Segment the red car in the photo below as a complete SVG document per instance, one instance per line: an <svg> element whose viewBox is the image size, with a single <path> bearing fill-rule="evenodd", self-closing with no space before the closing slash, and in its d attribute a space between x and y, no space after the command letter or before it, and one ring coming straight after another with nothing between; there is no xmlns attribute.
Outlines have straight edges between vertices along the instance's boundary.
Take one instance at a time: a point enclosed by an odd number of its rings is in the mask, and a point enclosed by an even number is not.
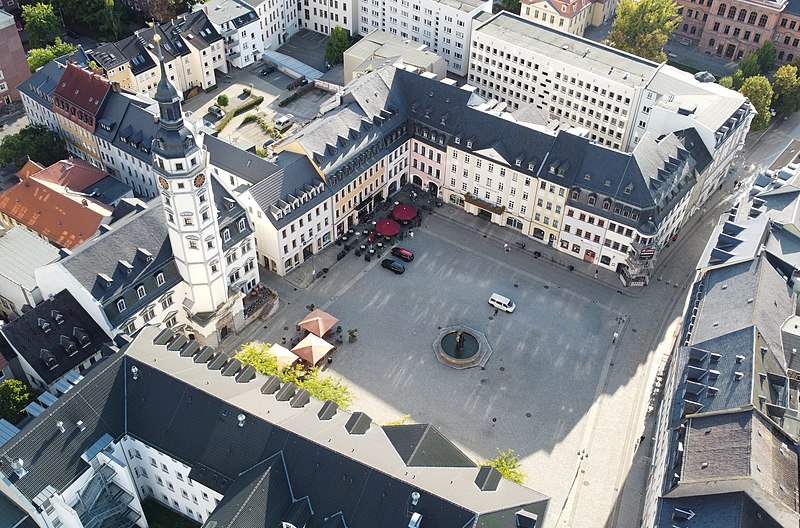
<svg viewBox="0 0 800 528"><path fill-rule="evenodd" d="M391 254L407 262L411 262L414 258L414 254L410 250L400 247L396 247L391 249Z"/></svg>

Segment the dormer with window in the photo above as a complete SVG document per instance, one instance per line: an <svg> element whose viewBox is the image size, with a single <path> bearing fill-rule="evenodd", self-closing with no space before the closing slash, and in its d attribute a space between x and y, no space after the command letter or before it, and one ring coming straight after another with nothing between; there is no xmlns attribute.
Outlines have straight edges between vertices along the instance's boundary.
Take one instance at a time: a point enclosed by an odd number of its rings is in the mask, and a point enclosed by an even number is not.
<svg viewBox="0 0 800 528"><path fill-rule="evenodd" d="M48 350L43 347L40 351L40 358L48 369L51 370L55 369L58 366L58 362L54 354Z"/></svg>
<svg viewBox="0 0 800 528"><path fill-rule="evenodd" d="M56 310L51 310L51 315L55 322L59 325L63 324L64 320L64 317L62 313Z"/></svg>
<svg viewBox="0 0 800 528"><path fill-rule="evenodd" d="M37 323L40 329L46 334L50 333L50 332L52 328L51 324L44 319L39 317Z"/></svg>
<svg viewBox="0 0 800 528"><path fill-rule="evenodd" d="M91 339L86 331L79 327L74 327L73 332L73 336L83 349L91 344Z"/></svg>
<svg viewBox="0 0 800 528"><path fill-rule="evenodd" d="M70 357L78 353L79 348L76 342L66 336L62 335L60 337L60 344L64 349Z"/></svg>

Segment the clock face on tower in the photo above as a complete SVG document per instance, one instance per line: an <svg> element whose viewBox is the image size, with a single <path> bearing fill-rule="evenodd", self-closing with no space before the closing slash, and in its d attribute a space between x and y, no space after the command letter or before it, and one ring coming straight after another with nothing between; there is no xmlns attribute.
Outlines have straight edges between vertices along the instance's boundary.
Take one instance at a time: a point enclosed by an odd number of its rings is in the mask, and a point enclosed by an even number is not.
<svg viewBox="0 0 800 528"><path fill-rule="evenodd" d="M164 189L168 189L169 187L169 182L163 177L159 177L159 183Z"/></svg>
<svg viewBox="0 0 800 528"><path fill-rule="evenodd" d="M204 184L206 179L205 175L201 174L197 176L196 176L194 180L194 186L196 187L200 187Z"/></svg>

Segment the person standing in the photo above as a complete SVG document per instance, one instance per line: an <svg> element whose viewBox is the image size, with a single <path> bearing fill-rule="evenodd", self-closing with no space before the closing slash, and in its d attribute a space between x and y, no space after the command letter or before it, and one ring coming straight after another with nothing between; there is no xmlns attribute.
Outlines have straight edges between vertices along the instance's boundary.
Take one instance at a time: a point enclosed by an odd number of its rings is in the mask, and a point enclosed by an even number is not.
<svg viewBox="0 0 800 528"><path fill-rule="evenodd" d="M504 243L504 250L505 252L509 252L509 247L508 243Z"/></svg>

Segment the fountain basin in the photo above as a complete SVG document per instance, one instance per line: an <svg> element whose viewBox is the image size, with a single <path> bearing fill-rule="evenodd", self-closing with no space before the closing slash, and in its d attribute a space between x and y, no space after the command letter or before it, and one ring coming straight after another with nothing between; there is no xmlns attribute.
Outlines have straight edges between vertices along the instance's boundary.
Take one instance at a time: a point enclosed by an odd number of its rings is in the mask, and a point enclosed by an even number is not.
<svg viewBox="0 0 800 528"><path fill-rule="evenodd" d="M481 332L463 325L457 325L443 328L433 345L434 351L439 361L453 368L464 369L479 366L485 366L492 352L491 348L485 335ZM459 335L462 341L459 346Z"/></svg>

